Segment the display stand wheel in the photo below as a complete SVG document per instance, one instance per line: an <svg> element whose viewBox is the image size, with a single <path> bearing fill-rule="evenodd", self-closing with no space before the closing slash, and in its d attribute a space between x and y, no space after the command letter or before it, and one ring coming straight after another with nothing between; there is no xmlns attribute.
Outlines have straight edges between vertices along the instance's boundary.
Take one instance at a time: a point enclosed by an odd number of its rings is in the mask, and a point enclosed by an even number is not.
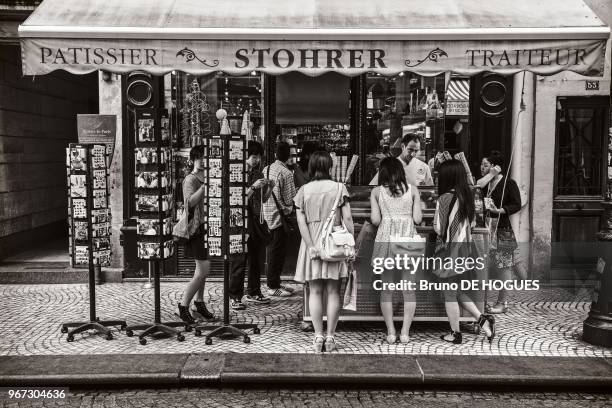
<svg viewBox="0 0 612 408"><path fill-rule="evenodd" d="M147 342L145 338L160 333L175 337L179 341L184 341L185 338L177 328L182 326L185 330L192 329L189 325L182 321L161 322L160 289L160 272L159 261L155 260L150 261L150 267L152 267L154 272L154 322L147 324L127 326L126 329L126 333L128 337L132 337L135 331L142 331L138 337L141 345L145 345Z"/></svg>

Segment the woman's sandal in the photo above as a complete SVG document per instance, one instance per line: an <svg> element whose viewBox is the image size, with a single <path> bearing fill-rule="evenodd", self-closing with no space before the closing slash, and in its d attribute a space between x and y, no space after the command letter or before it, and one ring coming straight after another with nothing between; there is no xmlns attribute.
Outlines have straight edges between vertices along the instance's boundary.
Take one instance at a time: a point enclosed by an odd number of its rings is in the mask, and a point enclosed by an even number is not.
<svg viewBox="0 0 612 408"><path fill-rule="evenodd" d="M461 332L451 331L449 334L440 336L440 339L447 342L455 344L461 344L462 342L462 334Z"/></svg>
<svg viewBox="0 0 612 408"><path fill-rule="evenodd" d="M395 344L397 341L397 334L387 334L386 339L387 343L390 344Z"/></svg>
<svg viewBox="0 0 612 408"><path fill-rule="evenodd" d="M486 336L489 343L493 343L492 342L496 334L495 321L495 320L494 316L486 314L481 314L477 323L482 329L485 323L489 323L489 328L491 332L491 336Z"/></svg>
<svg viewBox="0 0 612 408"><path fill-rule="evenodd" d="M333 352L331 351L337 350L337 345L335 341L335 337L333 336L326 336L325 341L325 351L328 352Z"/></svg>
<svg viewBox="0 0 612 408"><path fill-rule="evenodd" d="M405 344L410 342L410 339L409 335L400 334L399 339L400 339L400 343Z"/></svg>
<svg viewBox="0 0 612 408"><path fill-rule="evenodd" d="M321 335L315 335L313 342L315 352L320 353L324 350L323 349L325 342L325 337Z"/></svg>

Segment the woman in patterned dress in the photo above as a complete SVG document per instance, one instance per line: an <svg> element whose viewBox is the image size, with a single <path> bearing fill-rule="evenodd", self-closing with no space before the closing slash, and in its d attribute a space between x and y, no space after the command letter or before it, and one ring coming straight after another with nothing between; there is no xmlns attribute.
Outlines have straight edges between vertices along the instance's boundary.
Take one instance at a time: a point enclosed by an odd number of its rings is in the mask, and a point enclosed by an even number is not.
<svg viewBox="0 0 612 408"><path fill-rule="evenodd" d="M406 237L412 237L416 231L414 223L420 223L422 219L419 191L416 186L407 183L403 166L400 161L392 157L388 157L381 161L378 180L379 185L372 190L370 199L371 205L371 221L373 225L378 226L372 257L373 263L376 258L395 258L391 243L391 236ZM397 337L393 319L393 291L382 289L380 297L380 306L387 328L386 340L390 344L396 343ZM403 324L400 334L400 342L405 343L409 342L409 330L416 310L416 297L414 291L408 290L403 290L404 307ZM382 279L386 283L413 279L414 275L407 271L387 270L383 272Z"/></svg>

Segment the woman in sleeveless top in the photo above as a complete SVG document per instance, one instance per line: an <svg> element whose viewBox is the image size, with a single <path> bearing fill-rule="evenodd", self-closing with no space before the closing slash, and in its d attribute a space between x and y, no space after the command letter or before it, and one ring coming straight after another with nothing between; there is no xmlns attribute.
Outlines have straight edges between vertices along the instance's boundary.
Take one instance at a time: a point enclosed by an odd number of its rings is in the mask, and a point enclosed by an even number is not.
<svg viewBox="0 0 612 408"><path fill-rule="evenodd" d="M372 258L373 262L382 262L375 259L395 258L391 243L391 236L412 237L416 231L414 223L421 223L422 218L419 193L416 187L407 183L403 167L397 159L391 157L382 159L379 174L379 186L373 189L370 197L371 205L371 223L379 227L375 240ZM386 341L392 345L398 340L393 320L393 291L382 289L380 299L381 310L387 327ZM416 307L416 297L414 291L403 290L404 308L403 324L400 335L400 341L406 344L409 340L409 331L414 315ZM409 271L387 270L381 275L384 283L397 283L401 280L411 280L416 276Z"/></svg>
<svg viewBox="0 0 612 408"><path fill-rule="evenodd" d="M468 258L473 259L474 255L471 251L472 240L471 231L475 216L475 207L473 198L470 188L467 183L467 175L462 163L456 159L442 162L439 168L438 191L439 196L434 217L434 230L442 240L450 245L450 256L454 258L465 258L460 265L465 265ZM462 291L449 289L443 292L446 311L451 329L450 333L439 337L443 340L455 344L462 344L462 338L459 321L460 315L460 305L477 320L490 344L495 336L495 320L493 316L482 314L472 299ZM466 271L461 268L456 268L451 276L439 280L454 283L460 288L463 275Z"/></svg>
<svg viewBox="0 0 612 408"><path fill-rule="evenodd" d="M345 186L332 180L330 174L332 159L328 152L319 151L312 154L309 161L309 173L311 181L301 187L295 197L294 202L297 209L297 219L302 239L299 252L294 279L299 282L308 282L309 292L309 309L315 331L313 344L316 352L320 352L324 349L329 352L337 348L335 337L335 332L340 310L340 289L342 279L348 277L348 261L330 262L321 260L318 253L319 249L318 239L321 235L321 230L336 203L336 207L334 225L340 225L343 221L348 231L353 234L353 224L350 206L348 200L349 196ZM323 336L323 322L324 308L327 316L327 334ZM340 197L337 203L338 192Z"/></svg>

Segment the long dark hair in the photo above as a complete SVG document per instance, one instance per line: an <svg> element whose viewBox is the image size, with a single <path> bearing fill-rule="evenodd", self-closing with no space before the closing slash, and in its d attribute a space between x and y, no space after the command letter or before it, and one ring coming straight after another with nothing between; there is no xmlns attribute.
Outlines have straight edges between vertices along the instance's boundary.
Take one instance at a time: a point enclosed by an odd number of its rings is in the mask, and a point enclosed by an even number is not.
<svg viewBox="0 0 612 408"><path fill-rule="evenodd" d="M380 162L379 177L378 181L380 186L384 186L388 188L394 196L403 195L408 189L408 184L406 180L404 169L402 165L398 159L391 157L387 157Z"/></svg>
<svg viewBox="0 0 612 408"><path fill-rule="evenodd" d="M440 164L438 176L438 192L439 196L454 190L459 206L459 216L463 219L468 219L471 223L475 216L475 206L471 190L467 182L467 174L461 161L452 159L445 161Z"/></svg>
<svg viewBox="0 0 612 408"><path fill-rule="evenodd" d="M325 151L320 151L313 152L310 156L308 170L310 181L329 179L331 179L330 171L333 165L333 161L329 153Z"/></svg>

